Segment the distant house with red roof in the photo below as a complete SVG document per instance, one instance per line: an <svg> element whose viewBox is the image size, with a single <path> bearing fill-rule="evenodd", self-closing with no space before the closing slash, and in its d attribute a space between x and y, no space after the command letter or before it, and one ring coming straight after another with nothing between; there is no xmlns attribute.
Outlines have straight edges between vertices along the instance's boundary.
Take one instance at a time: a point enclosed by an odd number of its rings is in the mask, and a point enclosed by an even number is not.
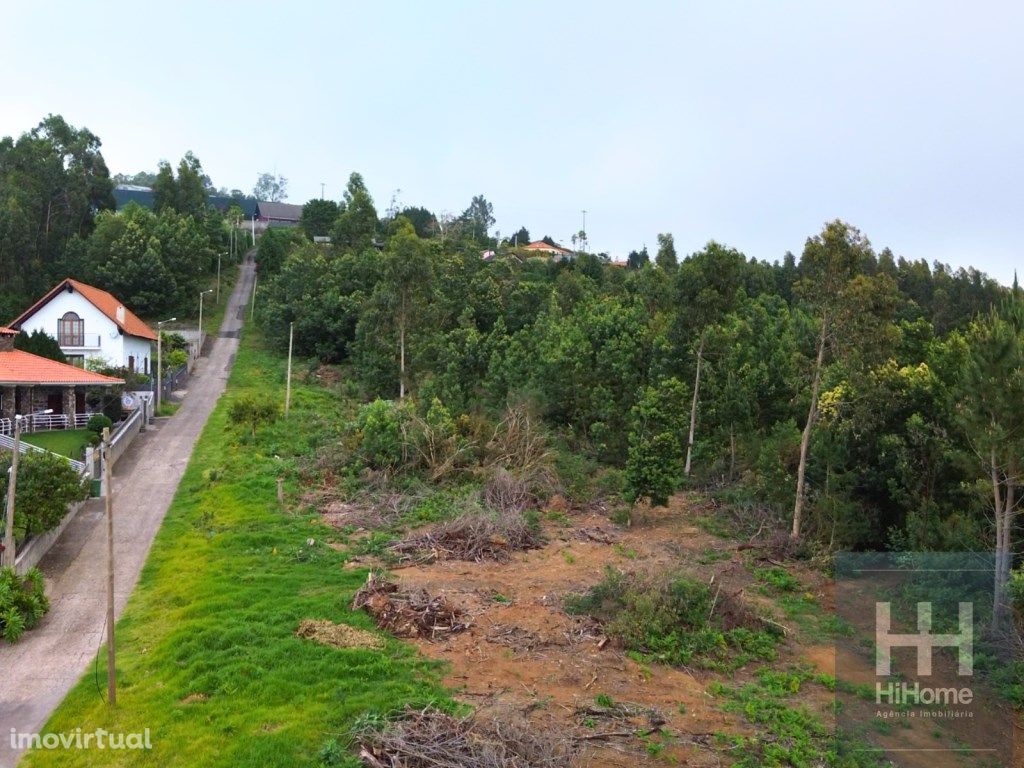
<svg viewBox="0 0 1024 768"><path fill-rule="evenodd" d="M125 368L138 373L149 374L153 343L157 338L157 334L115 297L107 291L67 278L59 283L21 315L10 323L11 328L28 333L40 330L55 338L71 364L82 369L87 358L101 358L114 367Z"/></svg>
<svg viewBox="0 0 1024 768"><path fill-rule="evenodd" d="M533 252L539 255L545 255L552 256L557 260L573 257L573 251L552 243L547 242L543 240L538 240L521 247L522 251Z"/></svg>
<svg viewBox="0 0 1024 768"><path fill-rule="evenodd" d="M45 358L14 348L14 339L19 332L11 328L0 327L0 433L9 432L14 414L28 414L51 408L54 414L69 416L67 426L74 428L76 415L86 413L85 390L98 387L107 388L123 385L123 380L86 370Z"/></svg>

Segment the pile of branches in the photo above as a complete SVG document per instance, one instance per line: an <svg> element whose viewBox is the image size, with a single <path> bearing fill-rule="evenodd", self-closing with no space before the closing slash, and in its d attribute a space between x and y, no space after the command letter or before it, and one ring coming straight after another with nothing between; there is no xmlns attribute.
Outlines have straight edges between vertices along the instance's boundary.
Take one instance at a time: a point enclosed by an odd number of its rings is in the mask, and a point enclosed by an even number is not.
<svg viewBox="0 0 1024 768"><path fill-rule="evenodd" d="M538 505L539 500L525 480L499 467L485 486L482 493L482 500L487 507L502 512L521 513L530 508L534 508Z"/></svg>
<svg viewBox="0 0 1024 768"><path fill-rule="evenodd" d="M358 590L353 599L352 606L355 610L363 609L373 617L377 626L399 637L419 637L432 640L468 629L469 624L462 620L465 611L451 604L444 596L431 597L425 590L406 591L399 588L398 584L379 572L371 571L365 584Z"/></svg>
<svg viewBox="0 0 1024 768"><path fill-rule="evenodd" d="M488 560L506 562L513 552L539 548L543 543L543 536L538 524L518 512L497 510L493 512L470 512L441 524L429 532L401 540L389 546L390 551L401 560L417 559L422 561L452 559L480 562Z"/></svg>
<svg viewBox="0 0 1024 768"><path fill-rule="evenodd" d="M360 748L359 756L367 768L564 768L571 765L579 750L572 737L538 729L524 720L508 719L481 722L473 717L460 718L429 708L421 711L407 711L404 718L380 730L367 730L357 735Z"/></svg>

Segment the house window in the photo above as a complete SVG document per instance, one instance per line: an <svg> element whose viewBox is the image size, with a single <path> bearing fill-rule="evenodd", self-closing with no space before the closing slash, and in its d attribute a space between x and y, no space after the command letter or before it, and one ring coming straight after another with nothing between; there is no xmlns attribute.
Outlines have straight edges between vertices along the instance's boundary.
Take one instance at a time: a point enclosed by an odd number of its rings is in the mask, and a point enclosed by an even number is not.
<svg viewBox="0 0 1024 768"><path fill-rule="evenodd" d="M84 346L84 321L75 312L67 312L58 322L58 342L61 347L79 347Z"/></svg>
<svg viewBox="0 0 1024 768"><path fill-rule="evenodd" d="M134 356L128 356L128 370L135 373L135 360Z"/></svg>
<svg viewBox="0 0 1024 768"><path fill-rule="evenodd" d="M67 362L71 365L78 368L83 369L85 368L85 355L66 355Z"/></svg>

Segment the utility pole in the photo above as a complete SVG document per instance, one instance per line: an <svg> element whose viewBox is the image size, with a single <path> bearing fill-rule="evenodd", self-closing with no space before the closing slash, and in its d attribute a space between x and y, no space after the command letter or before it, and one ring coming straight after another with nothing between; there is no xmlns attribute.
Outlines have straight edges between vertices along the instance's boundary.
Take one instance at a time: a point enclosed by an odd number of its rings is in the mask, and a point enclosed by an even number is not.
<svg viewBox="0 0 1024 768"><path fill-rule="evenodd" d="M16 486L18 463L20 452L20 430L21 418L15 414L13 429L13 451L8 483L4 541L3 564L13 569L16 561L16 553L14 535L14 518Z"/></svg>
<svg viewBox="0 0 1024 768"><path fill-rule="evenodd" d="M227 254L218 251L217 273L216 290L215 302L219 305L219 298L221 278L221 260L222 256Z"/></svg>
<svg viewBox="0 0 1024 768"><path fill-rule="evenodd" d="M106 489L105 500L107 523L107 553L108 557L107 602L107 615L106 619L107 631L108 659L108 704L112 707L116 705L116 675L114 613L114 555L113 532L113 492L111 480L110 438L110 428L106 426L103 430L103 461L104 483Z"/></svg>
<svg viewBox="0 0 1024 768"><path fill-rule="evenodd" d="M324 193L325 185L322 181L321 184L321 198L319 199L323 200L324 198Z"/></svg>
<svg viewBox="0 0 1024 768"><path fill-rule="evenodd" d="M199 344L197 357L202 355L203 341L203 301L204 295L212 292L212 289L208 289L199 293Z"/></svg>
<svg viewBox="0 0 1024 768"><path fill-rule="evenodd" d="M251 299L250 322L253 320L257 286L258 282L258 270L254 274L254 278L253 289Z"/></svg>
<svg viewBox="0 0 1024 768"><path fill-rule="evenodd" d="M587 243L585 247L586 249L588 245L588 240L586 233L586 215L587 211L584 209L582 212L582 229L581 231L584 242Z"/></svg>
<svg viewBox="0 0 1024 768"><path fill-rule="evenodd" d="M287 419L290 408L291 385L292 369L293 340L294 322L291 322L289 332L289 344L287 368L286 397L284 414Z"/></svg>

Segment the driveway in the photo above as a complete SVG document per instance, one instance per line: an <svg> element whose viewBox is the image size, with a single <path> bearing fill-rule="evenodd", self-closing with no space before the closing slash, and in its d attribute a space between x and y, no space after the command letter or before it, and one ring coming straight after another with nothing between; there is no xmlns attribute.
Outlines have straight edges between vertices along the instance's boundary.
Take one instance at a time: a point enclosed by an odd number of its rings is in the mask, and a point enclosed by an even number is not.
<svg viewBox="0 0 1024 768"><path fill-rule="evenodd" d="M103 499L88 501L40 564L46 580L52 608L42 622L13 646L0 641L0 768L13 768L20 755L11 748L10 729L35 734L93 661L105 637L107 550ZM115 611L119 617L135 585L155 535L172 500L196 442L226 383L239 343L238 337L255 273L251 261L243 264L220 330L208 357L200 358L188 384L188 393L177 413L139 436L113 469L116 568L115 577Z"/></svg>

